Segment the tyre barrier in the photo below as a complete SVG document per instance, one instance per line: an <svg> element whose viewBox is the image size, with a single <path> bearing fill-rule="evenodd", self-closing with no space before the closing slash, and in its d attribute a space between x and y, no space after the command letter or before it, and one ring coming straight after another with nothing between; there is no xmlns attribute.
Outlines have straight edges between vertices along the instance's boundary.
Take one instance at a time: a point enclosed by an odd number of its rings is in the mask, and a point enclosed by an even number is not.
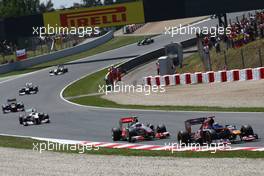
<svg viewBox="0 0 264 176"><path fill-rule="evenodd" d="M192 73L188 73L169 75L159 76L152 76L144 77L144 81L143 79L145 85L154 85L161 86L159 85L169 86L192 84L210 83L231 82L237 81L256 80L264 79L264 67L260 67L258 68L249 68L238 70L240 69L228 70L223 70L215 72L213 71L209 71L204 73L200 72Z"/></svg>

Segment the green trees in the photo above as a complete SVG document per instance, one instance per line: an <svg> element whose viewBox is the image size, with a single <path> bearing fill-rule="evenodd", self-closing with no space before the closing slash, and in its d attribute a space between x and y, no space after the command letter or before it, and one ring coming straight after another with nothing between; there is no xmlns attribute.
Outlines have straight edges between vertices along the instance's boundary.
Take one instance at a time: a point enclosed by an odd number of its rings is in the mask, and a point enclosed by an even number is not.
<svg viewBox="0 0 264 176"><path fill-rule="evenodd" d="M104 0L104 5L110 5L114 3L114 0Z"/></svg>
<svg viewBox="0 0 264 176"><path fill-rule="evenodd" d="M0 18L3 17L12 17L19 16L30 15L38 13L40 13L53 10L53 4L51 0L50 0L46 3L40 3L40 1L38 0L0 0Z"/></svg>
<svg viewBox="0 0 264 176"><path fill-rule="evenodd" d="M45 12L52 11L55 9L53 7L54 5L51 0L48 0L46 4L44 3L39 4L39 8L38 6L39 12Z"/></svg>
<svg viewBox="0 0 264 176"><path fill-rule="evenodd" d="M98 6L102 5L102 4L101 0L82 0L85 7L91 7Z"/></svg>

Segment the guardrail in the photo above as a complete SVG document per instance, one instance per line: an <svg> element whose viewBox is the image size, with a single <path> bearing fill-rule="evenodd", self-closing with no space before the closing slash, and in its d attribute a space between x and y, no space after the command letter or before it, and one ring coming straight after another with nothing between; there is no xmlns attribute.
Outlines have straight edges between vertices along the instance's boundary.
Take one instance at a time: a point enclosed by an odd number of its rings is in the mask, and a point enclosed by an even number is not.
<svg viewBox="0 0 264 176"><path fill-rule="evenodd" d="M0 74L6 73L12 71L25 69L39 64L65 57L76 54L82 52L83 52L96 47L108 41L113 38L113 31L110 31L104 35L90 42L62 50L48 54L43 55L35 57L30 58L22 61L11 63L3 65L0 65Z"/></svg>
<svg viewBox="0 0 264 176"><path fill-rule="evenodd" d="M117 66L114 68L118 68L119 71L120 69L121 75L127 74L130 71L142 65L160 57L165 55L165 48L161 48L156 50L139 56ZM181 44L183 48L188 48L196 45L197 43L197 39L195 38L191 38L185 41L182 41ZM106 80L108 78L108 74L110 73L107 73L105 77ZM107 80L105 81L109 82Z"/></svg>
<svg viewBox="0 0 264 176"><path fill-rule="evenodd" d="M116 67L117 69L118 67L121 72L126 74L128 72L142 65L160 57L165 55L165 49L163 48L161 48L156 50L139 56L128 61L117 66ZM196 45L197 38L192 38L191 39L184 41L180 42L184 50L184 48L188 48ZM107 78L107 75L106 76Z"/></svg>

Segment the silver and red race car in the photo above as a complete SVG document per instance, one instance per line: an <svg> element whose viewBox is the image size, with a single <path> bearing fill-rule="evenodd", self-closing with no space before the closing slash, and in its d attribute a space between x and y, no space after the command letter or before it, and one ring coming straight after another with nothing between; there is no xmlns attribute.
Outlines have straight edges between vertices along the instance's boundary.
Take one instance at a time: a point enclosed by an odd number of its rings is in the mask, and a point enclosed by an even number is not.
<svg viewBox="0 0 264 176"><path fill-rule="evenodd" d="M235 143L241 141L250 142L248 141L253 141L258 139L258 135L254 133L253 128L249 125L243 125L240 130L235 127L237 126L231 125L220 125L214 121L215 117L211 116L212 117L206 117L191 119L185 121L185 131L179 131L177 136L179 142L187 144L188 143L192 143L209 144L213 142L215 140L217 140L230 143ZM200 126L196 132L192 132L192 128L194 125L200 125Z"/></svg>
<svg viewBox="0 0 264 176"><path fill-rule="evenodd" d="M148 140L161 139L167 138L171 135L170 134L166 129L165 125L158 125L155 129L154 125L150 124L145 125L142 123L138 122L138 118L136 117L124 117L119 120L119 127L117 128L113 128L112 131L112 137L113 141L127 141L132 142Z"/></svg>

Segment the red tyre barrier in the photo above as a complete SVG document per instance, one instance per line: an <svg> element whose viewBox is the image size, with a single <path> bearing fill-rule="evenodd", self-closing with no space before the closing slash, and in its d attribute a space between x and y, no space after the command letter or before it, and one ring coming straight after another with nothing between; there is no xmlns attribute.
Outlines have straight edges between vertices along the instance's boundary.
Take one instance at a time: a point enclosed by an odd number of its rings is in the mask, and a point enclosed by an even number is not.
<svg viewBox="0 0 264 176"><path fill-rule="evenodd" d="M209 83L211 83L215 81L215 77L214 72L207 72L208 80Z"/></svg>
<svg viewBox="0 0 264 176"><path fill-rule="evenodd" d="M191 74L190 73L186 73L185 76L185 84L191 84Z"/></svg>
<svg viewBox="0 0 264 176"><path fill-rule="evenodd" d="M160 76L155 76L156 85L159 86L160 86Z"/></svg>
<svg viewBox="0 0 264 176"><path fill-rule="evenodd" d="M147 85L151 85L151 81L152 77L147 77L146 80Z"/></svg>
<svg viewBox="0 0 264 176"><path fill-rule="evenodd" d="M246 80L252 80L253 78L253 73L252 69L248 68L250 69L247 69L245 70L246 74Z"/></svg>
<svg viewBox="0 0 264 176"><path fill-rule="evenodd" d="M233 81L239 81L240 78L239 74L239 70L234 70L232 71Z"/></svg>
<svg viewBox="0 0 264 176"><path fill-rule="evenodd" d="M176 74L175 77L175 85L179 85L180 83L180 74Z"/></svg>
<svg viewBox="0 0 264 176"><path fill-rule="evenodd" d="M170 80L169 75L165 75L167 76L164 76L165 84L166 86L170 85Z"/></svg>
<svg viewBox="0 0 264 176"><path fill-rule="evenodd" d="M260 68L259 72L260 70L260 79L264 79L264 66L263 68Z"/></svg>
<svg viewBox="0 0 264 176"><path fill-rule="evenodd" d="M221 82L227 82L227 72L226 71L222 71L220 72L221 76Z"/></svg>
<svg viewBox="0 0 264 176"><path fill-rule="evenodd" d="M202 77L202 73L200 72L196 73L195 73L197 81L197 83L202 83L203 81Z"/></svg>

